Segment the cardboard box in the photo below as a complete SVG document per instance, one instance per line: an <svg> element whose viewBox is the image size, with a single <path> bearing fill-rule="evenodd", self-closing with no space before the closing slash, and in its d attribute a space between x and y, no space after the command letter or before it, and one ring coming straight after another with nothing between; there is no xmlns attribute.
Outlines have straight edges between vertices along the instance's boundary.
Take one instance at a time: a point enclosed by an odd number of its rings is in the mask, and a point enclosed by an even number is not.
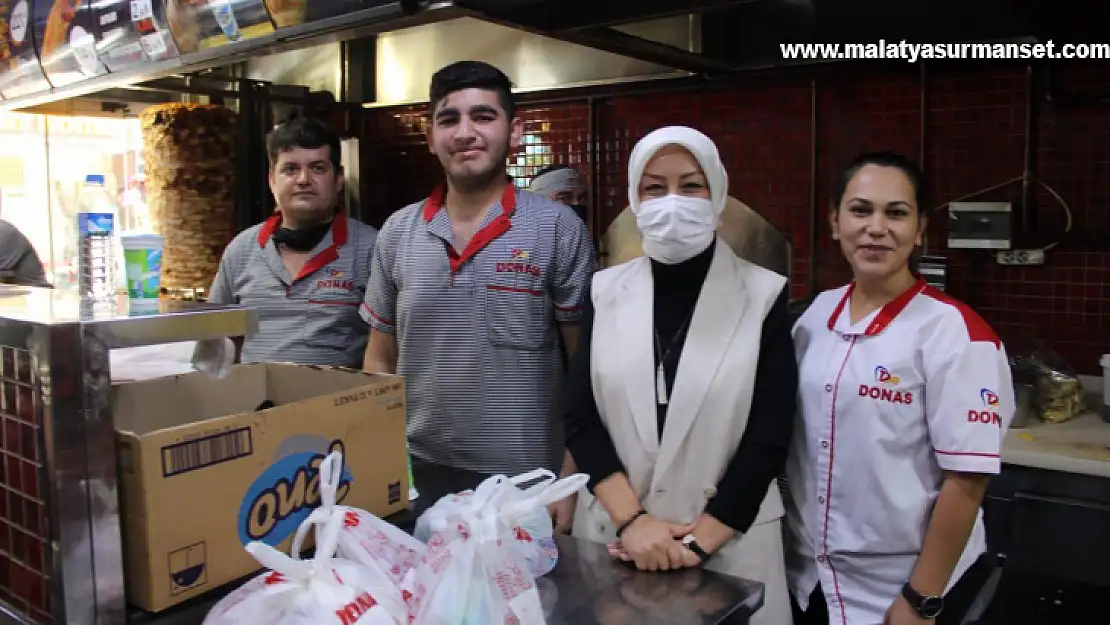
<svg viewBox="0 0 1110 625"><path fill-rule="evenodd" d="M317 467L333 448L344 452L342 502L383 517L406 508L408 501L404 382L400 377L373 375L358 371L287 364L236 365L224 380L196 373L117 385L112 390L118 444L124 550L128 602L147 611L160 611L257 571L260 567L243 546L257 539L287 551L296 529L319 502ZM258 407L268 401L276 406L258 411Z"/></svg>

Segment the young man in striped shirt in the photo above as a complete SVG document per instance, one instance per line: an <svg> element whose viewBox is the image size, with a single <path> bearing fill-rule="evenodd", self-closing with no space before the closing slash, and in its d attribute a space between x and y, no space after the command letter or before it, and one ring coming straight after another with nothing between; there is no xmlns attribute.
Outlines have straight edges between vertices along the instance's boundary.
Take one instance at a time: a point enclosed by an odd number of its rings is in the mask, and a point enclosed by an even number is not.
<svg viewBox="0 0 1110 625"><path fill-rule="evenodd" d="M428 146L442 164L447 181L425 200L403 208L388 219L377 242L363 316L372 327L364 361L366 370L405 375L408 392L409 443L416 474L421 463L462 469L478 476L521 473L537 468L574 470L565 449L559 408L563 366L560 342L571 352L578 344L577 325L597 259L587 229L571 208L535 194L515 190L506 177L506 157L522 143L523 123L516 115L508 77L486 63L467 61L445 67L432 76ZM566 530L571 516L566 509L556 512L557 525Z"/></svg>

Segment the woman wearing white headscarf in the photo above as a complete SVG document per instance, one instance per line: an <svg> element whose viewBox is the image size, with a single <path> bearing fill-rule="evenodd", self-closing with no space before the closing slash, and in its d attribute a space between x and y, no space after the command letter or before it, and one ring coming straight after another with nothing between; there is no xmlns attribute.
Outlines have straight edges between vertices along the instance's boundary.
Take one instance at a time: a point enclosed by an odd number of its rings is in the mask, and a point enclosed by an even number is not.
<svg viewBox="0 0 1110 625"><path fill-rule="evenodd" d="M611 553L648 571L701 566L766 584L765 605L751 622L760 625L790 625L791 615L785 579L780 521L784 512L776 480L785 465L796 402L797 378L785 279L736 256L715 233L728 196L727 176L714 143L702 133L686 127L668 127L650 133L633 148L629 168L629 200L643 238L644 257L596 273L582 328L583 340L568 373L567 444L580 470L590 475L589 492L579 499L573 533L582 538L609 543Z"/></svg>

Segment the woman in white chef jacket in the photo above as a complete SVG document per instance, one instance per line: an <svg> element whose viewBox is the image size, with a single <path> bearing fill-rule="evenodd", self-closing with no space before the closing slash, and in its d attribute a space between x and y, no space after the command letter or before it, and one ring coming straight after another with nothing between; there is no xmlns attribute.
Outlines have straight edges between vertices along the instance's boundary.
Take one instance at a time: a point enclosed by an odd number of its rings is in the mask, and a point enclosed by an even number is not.
<svg viewBox="0 0 1110 625"><path fill-rule="evenodd" d="M595 274L582 328L583 339L568 375L567 443L579 469L593 478L576 507L574 535L610 545L611 553L649 571L701 566L765 583L765 603L752 622L758 625L790 625L790 606L785 582L781 522L784 512L776 479L784 468L796 403L797 379L785 278L737 257L715 233L728 196L727 176L714 143L691 128L670 127L651 132L631 151L629 200L643 238L645 256Z"/></svg>
<svg viewBox="0 0 1110 625"><path fill-rule="evenodd" d="M788 573L797 625L950 624L959 623L994 566L987 553L980 505L990 476L1000 471L1000 445L1015 407L1006 351L992 329L966 305L927 284L911 270L911 258L926 229L919 168L906 158L889 152L858 156L843 173L830 215L831 229L853 271L852 284L820 294L797 322L794 333L799 365L800 422L796 424L787 467Z"/></svg>

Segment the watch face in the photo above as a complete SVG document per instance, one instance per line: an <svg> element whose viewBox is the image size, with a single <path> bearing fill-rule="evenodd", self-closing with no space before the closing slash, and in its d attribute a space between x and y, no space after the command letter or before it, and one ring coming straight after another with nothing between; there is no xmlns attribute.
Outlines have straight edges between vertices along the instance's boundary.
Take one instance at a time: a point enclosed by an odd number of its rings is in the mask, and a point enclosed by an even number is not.
<svg viewBox="0 0 1110 625"><path fill-rule="evenodd" d="M928 619L934 619L942 612L944 605L944 600L940 597L926 597L922 599L921 608L921 617Z"/></svg>

